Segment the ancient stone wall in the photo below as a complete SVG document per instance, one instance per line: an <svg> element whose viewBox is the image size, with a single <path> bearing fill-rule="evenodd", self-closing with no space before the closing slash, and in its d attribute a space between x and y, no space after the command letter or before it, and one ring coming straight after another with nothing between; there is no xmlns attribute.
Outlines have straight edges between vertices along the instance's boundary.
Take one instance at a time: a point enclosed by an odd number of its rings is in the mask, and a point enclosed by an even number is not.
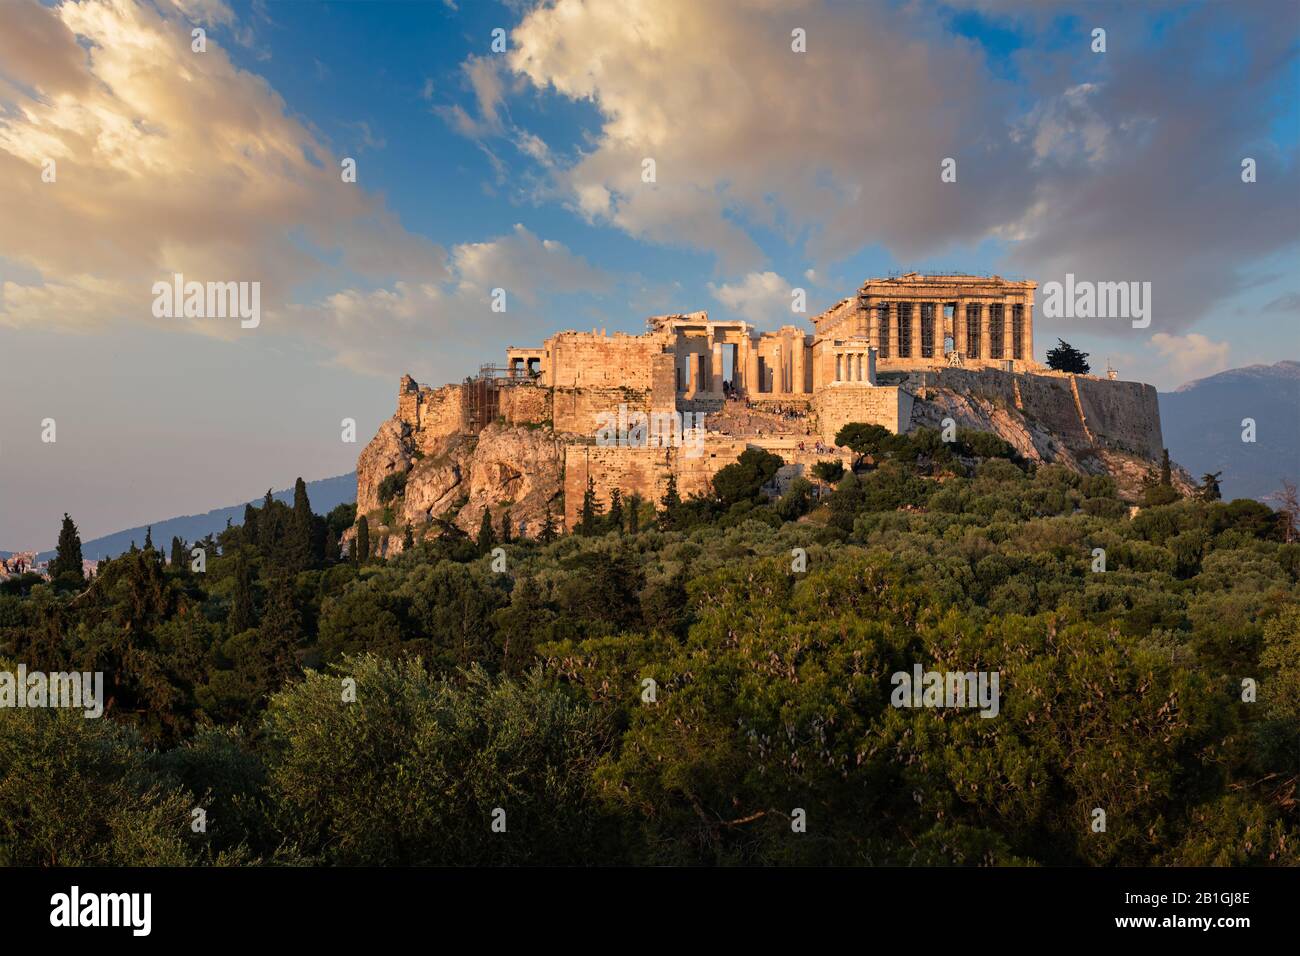
<svg viewBox="0 0 1300 956"><path fill-rule="evenodd" d="M610 336L598 333L563 332L551 339L546 384L559 388L607 388L619 386L648 390L653 386L653 356L663 351L664 344L661 336L631 336L620 333Z"/></svg>
<svg viewBox="0 0 1300 956"><path fill-rule="evenodd" d="M419 386L408 376L404 376L399 391L397 419L412 431L416 448L426 454L437 454L450 436L459 431L465 421L466 403L465 388L460 384L447 385L437 389Z"/></svg>
<svg viewBox="0 0 1300 956"><path fill-rule="evenodd" d="M835 435L842 426L854 421L880 425L896 433L906 430L911 413L912 395L898 386L861 386L841 384L819 390L814 399L818 433L824 442L833 443Z"/></svg>
<svg viewBox="0 0 1300 956"><path fill-rule="evenodd" d="M1157 393L1153 386L1063 373L1026 374L987 370L942 369L911 374L907 385L922 398L927 388L940 388L977 395L1018 409L1025 417L1073 444L1101 444L1153 458L1160 456L1162 440Z"/></svg>
<svg viewBox="0 0 1300 956"><path fill-rule="evenodd" d="M529 382L528 384L515 384L499 387L499 414L509 425L541 425L552 420L551 390Z"/></svg>
<svg viewBox="0 0 1300 956"><path fill-rule="evenodd" d="M1117 446L1149 458L1159 458L1163 445L1157 390L1154 386L1136 382L1124 382L1076 376L1075 381L1086 422L1090 430L1105 437Z"/></svg>
<svg viewBox="0 0 1300 956"><path fill-rule="evenodd" d="M632 448L616 446L570 445L566 447L564 484L565 494L565 527L570 530L579 522L588 476L593 480L596 496L606 510L613 490L617 487L625 500L634 493L658 505L666 493L669 474L676 474L678 491L682 498L709 492L711 477L723 467L734 462L748 445L743 441L709 439L700 455L691 458L686 448Z"/></svg>

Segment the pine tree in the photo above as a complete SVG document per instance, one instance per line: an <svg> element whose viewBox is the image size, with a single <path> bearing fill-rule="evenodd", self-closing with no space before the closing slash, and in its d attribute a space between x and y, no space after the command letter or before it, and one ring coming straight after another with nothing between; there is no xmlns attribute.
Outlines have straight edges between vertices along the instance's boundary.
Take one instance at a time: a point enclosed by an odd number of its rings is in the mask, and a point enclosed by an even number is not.
<svg viewBox="0 0 1300 956"><path fill-rule="evenodd" d="M53 582L66 575L69 583L76 584L84 584L82 549L78 529L67 513L65 512L58 540L56 556L48 570Z"/></svg>
<svg viewBox="0 0 1300 956"><path fill-rule="evenodd" d="M324 558L327 564L336 564L340 559L341 554L337 535L332 527L327 528L324 550Z"/></svg>
<svg viewBox="0 0 1300 956"><path fill-rule="evenodd" d="M250 569L244 556L240 554L236 558L234 573L234 588L232 593L231 608L227 621L228 634L234 635L255 626L256 622Z"/></svg>
<svg viewBox="0 0 1300 956"><path fill-rule="evenodd" d="M153 549L153 545L151 531L151 526L147 527L144 550L148 551Z"/></svg>
<svg viewBox="0 0 1300 956"><path fill-rule="evenodd" d="M172 539L170 551L170 563L174 569L181 569L185 563L185 550L183 541L175 535Z"/></svg>
<svg viewBox="0 0 1300 956"><path fill-rule="evenodd" d="M1171 465L1168 450L1166 448L1162 450L1162 457L1160 469L1160 484L1168 487L1172 487Z"/></svg>
<svg viewBox="0 0 1300 956"><path fill-rule="evenodd" d="M1208 501L1220 501L1222 497L1219 480L1223 471L1203 474L1201 485L1198 491L1198 496L1201 500Z"/></svg>
<svg viewBox="0 0 1300 956"><path fill-rule="evenodd" d="M364 564L370 559L370 540L367 516L362 515L357 521L357 533L353 543L354 561L358 566Z"/></svg>
<svg viewBox="0 0 1300 956"><path fill-rule="evenodd" d="M409 522L404 527L403 542L403 552L409 552L414 548L415 542L412 527Z"/></svg>
<svg viewBox="0 0 1300 956"><path fill-rule="evenodd" d="M542 544L548 544L556 539L557 533L551 508L548 501L545 509L544 516L543 525L539 532L538 539Z"/></svg>
<svg viewBox="0 0 1300 956"><path fill-rule="evenodd" d="M1091 365L1087 361L1089 353L1081 352L1062 340L1058 338L1058 346L1047 351L1047 363L1050 369L1078 374L1089 374Z"/></svg>
<svg viewBox="0 0 1300 956"><path fill-rule="evenodd" d="M477 547L480 555L488 555L496 543L496 536L492 524L490 510L485 508L481 521L480 527L476 541Z"/></svg>
<svg viewBox="0 0 1300 956"><path fill-rule="evenodd" d="M621 490L617 487L612 490L611 495L610 509L608 516L610 527L617 533L622 534L624 529L623 525L624 511Z"/></svg>
<svg viewBox="0 0 1300 956"><path fill-rule="evenodd" d="M501 520L500 540L502 544L509 544L512 540L511 515L510 511L506 509L503 514Z"/></svg>

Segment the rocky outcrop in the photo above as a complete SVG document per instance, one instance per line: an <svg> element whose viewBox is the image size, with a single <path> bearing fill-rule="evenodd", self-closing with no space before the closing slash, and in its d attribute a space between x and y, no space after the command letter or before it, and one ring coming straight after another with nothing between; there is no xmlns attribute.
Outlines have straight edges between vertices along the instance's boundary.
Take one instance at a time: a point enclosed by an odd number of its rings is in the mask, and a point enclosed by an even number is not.
<svg viewBox="0 0 1300 956"><path fill-rule="evenodd" d="M402 380L398 413L384 423L359 457L357 469L357 513L368 517L372 537L385 555L399 552L408 526L416 538L438 535L449 522L470 535L476 532L485 510L491 511L494 525L499 529L502 514L509 509L512 527L533 536L541 530L548 504L557 527L562 523L564 442L546 428L494 422L475 435L454 426L445 410L461 401L453 385L435 391L422 389L407 377ZM403 476L387 483L389 476ZM430 416L429 408L440 411Z"/></svg>

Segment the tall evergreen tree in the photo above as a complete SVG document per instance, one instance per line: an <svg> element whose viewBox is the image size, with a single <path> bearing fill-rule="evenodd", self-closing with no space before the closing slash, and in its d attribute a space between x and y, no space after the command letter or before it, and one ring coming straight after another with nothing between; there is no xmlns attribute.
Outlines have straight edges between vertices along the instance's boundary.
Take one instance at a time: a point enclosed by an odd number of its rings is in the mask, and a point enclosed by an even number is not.
<svg viewBox="0 0 1300 956"><path fill-rule="evenodd" d="M586 536L596 534L596 524L601 512L594 489L594 479L588 476L586 489L584 493L580 521L578 529L579 534Z"/></svg>
<svg viewBox="0 0 1300 956"><path fill-rule="evenodd" d="M236 557L234 572L234 589L232 595L231 608L227 621L228 631L232 636L255 626L256 618L253 597L253 588L250 569L245 556L241 554Z"/></svg>
<svg viewBox="0 0 1300 956"><path fill-rule="evenodd" d="M624 530L624 510L621 489L616 487L612 490L611 495L610 508L608 516L609 525L617 534L622 534Z"/></svg>
<svg viewBox="0 0 1300 956"><path fill-rule="evenodd" d="M312 543L313 516L304 480L299 476L295 482L293 510L290 528L286 559L287 568L294 572L305 570L313 564Z"/></svg>
<svg viewBox="0 0 1300 956"><path fill-rule="evenodd" d="M1222 496L1219 479L1220 479L1223 471L1203 474L1201 486L1198 491L1198 496L1201 500L1208 501L1214 501L1221 500Z"/></svg>
<svg viewBox="0 0 1300 956"><path fill-rule="evenodd" d="M670 529L674 528L678 517L682 501L678 492L675 474L669 473L665 495L661 501L663 508L660 518L660 523L663 528Z"/></svg>
<svg viewBox="0 0 1300 956"><path fill-rule="evenodd" d="M151 531L151 526L147 527L144 550L148 551L153 549L153 545Z"/></svg>
<svg viewBox="0 0 1300 956"><path fill-rule="evenodd" d="M476 541L477 547L480 555L488 555L496 543L496 537L492 524L490 510L485 508Z"/></svg>
<svg viewBox="0 0 1300 956"><path fill-rule="evenodd" d="M184 567L185 563L185 550L183 541L178 536L173 536L170 549L170 563L174 569L180 569Z"/></svg>
<svg viewBox="0 0 1300 956"><path fill-rule="evenodd" d="M403 551L408 552L413 549L415 544L413 532L411 524L409 522L404 526L403 543Z"/></svg>
<svg viewBox="0 0 1300 956"><path fill-rule="evenodd" d="M65 512L58 540L56 556L49 569L50 578L56 582L62 577L66 576L66 583L76 586L84 583L82 548L78 530L69 515Z"/></svg>
<svg viewBox="0 0 1300 956"><path fill-rule="evenodd" d="M258 543L257 530L257 511L251 503L247 503L245 509L243 523L243 538L244 542L255 547Z"/></svg>
<svg viewBox="0 0 1300 956"><path fill-rule="evenodd" d="M1160 470L1160 484L1168 487L1172 487L1172 482L1171 467L1168 449L1166 448L1162 450L1162 456Z"/></svg>
<svg viewBox="0 0 1300 956"><path fill-rule="evenodd" d="M628 499L628 534L635 535L639 533L640 512L644 504L644 500L640 494L634 492Z"/></svg>
<svg viewBox="0 0 1300 956"><path fill-rule="evenodd" d="M357 521L357 533L353 543L354 557L354 563L361 565L368 562L370 555L370 540L367 516L363 515Z"/></svg>
<svg viewBox="0 0 1300 956"><path fill-rule="evenodd" d="M501 522L500 540L502 544L507 544L511 543L513 537L513 533L511 525L511 513L507 508L502 515Z"/></svg>
<svg viewBox="0 0 1300 956"><path fill-rule="evenodd" d="M538 539L542 544L548 544L555 540L557 536L557 532L551 507L548 501L545 509L543 523L542 527L539 532Z"/></svg>
<svg viewBox="0 0 1300 956"><path fill-rule="evenodd" d="M338 538L332 526L327 526L325 543L324 548L324 558L326 563L333 564L339 561L341 554Z"/></svg>

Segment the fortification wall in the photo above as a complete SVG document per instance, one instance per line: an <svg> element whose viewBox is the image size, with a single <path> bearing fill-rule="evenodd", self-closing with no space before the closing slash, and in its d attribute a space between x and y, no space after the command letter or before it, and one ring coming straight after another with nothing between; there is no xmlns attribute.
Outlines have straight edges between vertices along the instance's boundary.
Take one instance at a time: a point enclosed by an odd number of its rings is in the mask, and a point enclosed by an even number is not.
<svg viewBox="0 0 1300 956"><path fill-rule="evenodd" d="M1102 444L1149 458L1159 457L1163 444L1157 392L1151 385L1059 373L1027 374L988 370L944 369L911 374L907 385L922 398L927 388L940 388L973 394L1019 410L1025 417L1073 444Z"/></svg>
<svg viewBox="0 0 1300 956"><path fill-rule="evenodd" d="M606 511L613 491L617 487L625 500L634 493L658 505L666 493L669 474L676 474L678 493L683 498L709 492L711 477L724 466L734 463L747 446L746 441L720 440L710 437L701 453L692 458L689 448L637 448L572 444L566 447L564 483L565 497L565 527L571 530L579 520L588 477L592 478L595 494Z"/></svg>
<svg viewBox="0 0 1300 956"><path fill-rule="evenodd" d="M654 356L663 352L663 342L655 336L631 336L619 333L612 336L590 333L564 332L551 339L548 371L546 385L564 389L624 387L649 390L653 387Z"/></svg>
<svg viewBox="0 0 1300 956"><path fill-rule="evenodd" d="M535 383L507 385L498 389L499 399L499 413L509 425L541 425L552 420L552 411L551 390Z"/></svg>
<svg viewBox="0 0 1300 956"><path fill-rule="evenodd" d="M839 384L821 389L815 395L813 405L817 418L817 433L825 443L833 443L835 434L846 424L854 421L880 425L896 433L906 430L911 415L912 395L900 387L851 385Z"/></svg>
<svg viewBox="0 0 1300 956"><path fill-rule="evenodd" d="M465 418L466 404L465 390L461 384L447 385L437 389L419 386L408 376L404 376L399 389L398 418L401 424L408 427L414 435L416 447L426 454L437 454L447 438L461 429Z"/></svg>
<svg viewBox="0 0 1300 956"><path fill-rule="evenodd" d="M1075 376L1075 383L1088 427L1095 433L1102 435L1120 447L1150 458L1158 458L1164 445L1159 411L1158 394L1154 386L1136 382L1123 382Z"/></svg>

